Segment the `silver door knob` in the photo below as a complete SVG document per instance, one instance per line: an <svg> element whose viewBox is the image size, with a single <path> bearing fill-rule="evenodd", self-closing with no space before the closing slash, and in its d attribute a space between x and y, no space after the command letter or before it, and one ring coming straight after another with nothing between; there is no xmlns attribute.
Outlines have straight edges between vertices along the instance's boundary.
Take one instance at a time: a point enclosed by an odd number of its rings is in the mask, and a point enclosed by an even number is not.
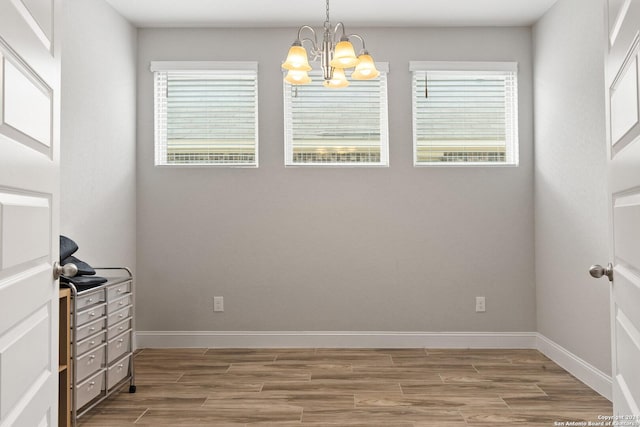
<svg viewBox="0 0 640 427"><path fill-rule="evenodd" d="M590 267L589 272L592 277L596 278L600 278L604 276L608 277L609 281L613 281L613 267L612 263L608 263L607 267L603 267L600 265L594 265Z"/></svg>
<svg viewBox="0 0 640 427"><path fill-rule="evenodd" d="M53 270L54 280L58 279L63 275L69 277L73 277L78 273L78 269L76 265L72 263L68 263L62 266L56 261L53 266Z"/></svg>

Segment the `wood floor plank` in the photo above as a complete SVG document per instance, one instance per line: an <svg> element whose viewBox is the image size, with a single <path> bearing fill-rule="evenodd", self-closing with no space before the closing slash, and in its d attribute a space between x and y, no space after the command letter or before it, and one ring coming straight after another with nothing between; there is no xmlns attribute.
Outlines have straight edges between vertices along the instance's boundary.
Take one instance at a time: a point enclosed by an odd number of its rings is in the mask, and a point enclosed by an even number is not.
<svg viewBox="0 0 640 427"><path fill-rule="evenodd" d="M205 360L199 357L175 359L159 359L155 358L151 360L148 359L136 360L136 371L141 373L144 372L172 372L172 373L188 371L193 372L198 371L204 373L218 373L225 372L230 368L230 363L223 363L217 360Z"/></svg>
<svg viewBox="0 0 640 427"><path fill-rule="evenodd" d="M518 410L537 410L543 412L552 412L565 410L570 411L595 411L603 414L609 410L610 402L606 399L599 396L575 395L570 395L566 396L546 396L513 398L509 398L503 399L511 409Z"/></svg>
<svg viewBox="0 0 640 427"><path fill-rule="evenodd" d="M159 384L151 384L142 386L137 388L136 395L143 395L149 397L169 397L173 396L196 397L205 397L210 393L221 390L228 391L260 391L263 385L261 382L227 381L216 381L204 382L197 383L183 383Z"/></svg>
<svg viewBox="0 0 640 427"><path fill-rule="evenodd" d="M284 391L263 391L258 393L252 392L226 392L217 392L209 394L207 399L203 405L205 407L214 406L228 402L232 403L245 401L260 402L266 404L275 404L290 405L300 407L304 409L323 408L329 409L334 408L354 408L354 393L344 392L328 394L321 391L304 391L300 392Z"/></svg>
<svg viewBox="0 0 640 427"><path fill-rule="evenodd" d="M354 366L351 372L341 372L325 371L312 373L312 380L349 380L358 381L362 380L377 381L383 380L386 381L418 381L434 383L443 383L437 372L413 367L406 367L402 369L392 366Z"/></svg>
<svg viewBox="0 0 640 427"><path fill-rule="evenodd" d="M294 355L288 354L278 355L277 362L279 364L287 363L292 364L300 363L313 364L324 364L347 363L356 366L367 366L372 365L377 366L381 365L386 366L392 365L392 356L387 354L366 354L350 352L344 354L334 351L332 352L319 352L315 354L303 355Z"/></svg>
<svg viewBox="0 0 640 427"><path fill-rule="evenodd" d="M281 381L269 382L265 382L262 391L277 391L288 390L296 392L303 391L321 391L326 393L330 393L347 391L354 392L361 391L398 392L402 392L398 382L377 381L365 380L334 380L328 379L326 380L294 381L285 382Z"/></svg>
<svg viewBox="0 0 640 427"><path fill-rule="evenodd" d="M119 393L108 399L102 404L101 408L119 408L123 409L130 408L138 408L143 410L150 407L167 409L176 408L191 408L203 406L208 397L194 397L172 396L152 396L132 394L127 392Z"/></svg>
<svg viewBox="0 0 640 427"><path fill-rule="evenodd" d="M146 408L109 408L101 406L92 410L79 420L78 427L120 427L129 425L133 426L135 421L146 411Z"/></svg>
<svg viewBox="0 0 640 427"><path fill-rule="evenodd" d="M536 350L356 349L145 349L135 352L137 393L129 395L127 386L81 418L80 427L190 426L243 427L256 426L375 427L550 426L556 421L597 421L598 415L612 415L611 404Z"/></svg>
<svg viewBox="0 0 640 427"><path fill-rule="evenodd" d="M514 425L533 426L553 426L555 422L566 422L570 421L577 422L597 422L599 413L591 411L583 411L579 412L571 411L558 412L552 411L519 411L510 409L502 411L461 411L469 426L489 426L493 425L500 426Z"/></svg>
<svg viewBox="0 0 640 427"><path fill-rule="evenodd" d="M347 422L361 422L365 420L375 423L389 422L393 423L399 421L416 423L417 422L434 421L447 422L454 421L459 422L463 419L459 411L455 410L444 410L428 408L407 406L401 407L383 407L325 410L304 410L302 420L303 426L307 423L328 422L340 423Z"/></svg>
<svg viewBox="0 0 640 427"><path fill-rule="evenodd" d="M396 408L412 407L413 408L426 408L442 410L460 410L464 408L499 409L508 409L508 407L502 399L497 396L486 397L468 396L445 396L423 395L409 395L405 394L400 396L387 395L383 394L371 394L355 394L355 408L385 408L389 407Z"/></svg>
<svg viewBox="0 0 640 427"><path fill-rule="evenodd" d="M535 384L512 384L493 382L483 382L452 384L423 384L414 382L410 383L400 382L403 393L408 395L419 394L424 396L445 397L490 397L501 398L510 397L514 398L521 397L529 397L546 396L543 390Z"/></svg>
<svg viewBox="0 0 640 427"><path fill-rule="evenodd" d="M138 370L136 365L136 384L139 385L155 384L176 383L183 374L183 371L168 371L146 370Z"/></svg>
<svg viewBox="0 0 640 427"><path fill-rule="evenodd" d="M238 424L272 422L301 422L302 409L275 406L271 407L248 407L244 408L202 408L180 409L160 409L150 408L136 423L136 425L161 426L168 425L172 426L179 425L213 425L217 426L221 423ZM176 420L179 420L179 424L176 424Z"/></svg>
<svg viewBox="0 0 640 427"><path fill-rule="evenodd" d="M543 362L538 364L506 365L486 365L482 364L478 365L474 365L478 372L478 373L486 375L491 375L495 374L504 376L509 375L519 376L526 375L536 375L554 373L566 373L566 371L556 364L552 362Z"/></svg>
<svg viewBox="0 0 640 427"><path fill-rule="evenodd" d="M413 427L467 427L468 425L466 421L464 419L460 420L444 420L422 421L413 423Z"/></svg>
<svg viewBox="0 0 640 427"><path fill-rule="evenodd" d="M187 372L177 381L180 383L203 383L208 384L215 381L248 382L283 381L307 381L311 379L311 371L279 370L275 369L271 371L267 370L259 370L239 372L227 372L223 373L207 372Z"/></svg>

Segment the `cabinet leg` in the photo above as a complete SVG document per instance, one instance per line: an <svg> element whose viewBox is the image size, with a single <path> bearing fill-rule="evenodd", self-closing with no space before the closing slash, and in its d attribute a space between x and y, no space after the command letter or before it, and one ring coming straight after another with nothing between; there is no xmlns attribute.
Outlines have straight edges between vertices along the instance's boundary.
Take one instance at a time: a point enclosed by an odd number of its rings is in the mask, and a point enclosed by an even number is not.
<svg viewBox="0 0 640 427"><path fill-rule="evenodd" d="M130 385L129 389L129 393L135 393L136 391L136 386L134 385Z"/></svg>

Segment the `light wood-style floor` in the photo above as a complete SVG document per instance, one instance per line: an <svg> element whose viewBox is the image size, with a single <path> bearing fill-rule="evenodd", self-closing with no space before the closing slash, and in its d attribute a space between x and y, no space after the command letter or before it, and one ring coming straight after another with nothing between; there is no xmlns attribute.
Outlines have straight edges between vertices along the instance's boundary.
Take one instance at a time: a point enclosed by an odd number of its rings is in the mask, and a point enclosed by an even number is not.
<svg viewBox="0 0 640 427"><path fill-rule="evenodd" d="M580 382L536 350L334 349L177 349L165 350L143 349L136 356L136 375L137 393L129 395L127 387L80 419L79 426L251 426L256 424L278 426L456 427L462 426L553 426L555 421L598 421L598 415L612 415L611 403Z"/></svg>

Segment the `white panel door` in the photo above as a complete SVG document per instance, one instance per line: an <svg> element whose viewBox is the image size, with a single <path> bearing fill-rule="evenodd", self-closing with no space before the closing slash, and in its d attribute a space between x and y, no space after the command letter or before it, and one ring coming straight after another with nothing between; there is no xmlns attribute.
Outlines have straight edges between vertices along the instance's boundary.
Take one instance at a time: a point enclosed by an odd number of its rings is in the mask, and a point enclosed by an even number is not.
<svg viewBox="0 0 640 427"><path fill-rule="evenodd" d="M60 59L59 27L61 0L0 0L0 427L29 427L57 425L58 366L58 286L53 277L53 263L58 257L59 209Z"/></svg>
<svg viewBox="0 0 640 427"><path fill-rule="evenodd" d="M640 0L607 0L606 7L608 28L605 67L607 114L607 129L609 184L611 206L612 268L604 270L611 278L611 311L614 415L622 417L620 425L640 425L640 83L639 64L640 42Z"/></svg>

